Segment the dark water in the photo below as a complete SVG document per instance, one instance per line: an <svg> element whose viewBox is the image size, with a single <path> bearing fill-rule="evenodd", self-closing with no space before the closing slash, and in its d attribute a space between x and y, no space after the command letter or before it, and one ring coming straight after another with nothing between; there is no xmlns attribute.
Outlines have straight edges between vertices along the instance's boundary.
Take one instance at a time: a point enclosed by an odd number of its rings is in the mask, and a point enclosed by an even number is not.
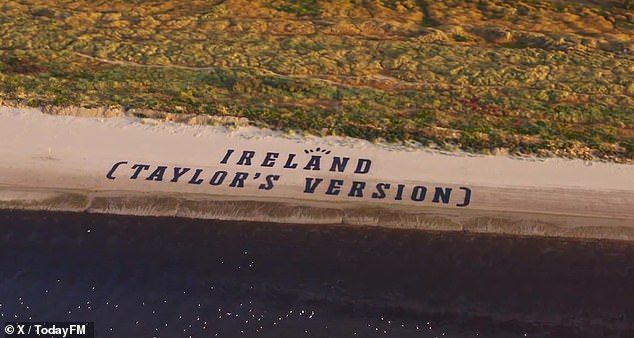
<svg viewBox="0 0 634 338"><path fill-rule="evenodd" d="M207 221L166 218L144 218L103 215L1 211L0 216L0 322L15 320L54 321L95 321L98 337L505 337L634 337L634 245L617 242L505 237L456 233L434 233L383 229Z"/></svg>

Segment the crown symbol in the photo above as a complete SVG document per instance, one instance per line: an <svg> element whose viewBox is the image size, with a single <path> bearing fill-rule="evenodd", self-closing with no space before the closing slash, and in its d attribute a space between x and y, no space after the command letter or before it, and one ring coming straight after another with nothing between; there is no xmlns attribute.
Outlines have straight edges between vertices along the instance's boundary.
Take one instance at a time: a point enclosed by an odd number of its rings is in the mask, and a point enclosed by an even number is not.
<svg viewBox="0 0 634 338"><path fill-rule="evenodd" d="M330 154L331 152L332 151L325 149L320 148L322 147L318 147L314 149L306 149L303 151L307 154L312 153L317 153Z"/></svg>

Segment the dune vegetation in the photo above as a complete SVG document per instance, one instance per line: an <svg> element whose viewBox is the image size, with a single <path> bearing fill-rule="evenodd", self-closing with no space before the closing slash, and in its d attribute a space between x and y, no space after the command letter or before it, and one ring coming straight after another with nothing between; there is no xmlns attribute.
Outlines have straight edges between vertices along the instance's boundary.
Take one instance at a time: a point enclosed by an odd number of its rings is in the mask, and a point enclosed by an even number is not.
<svg viewBox="0 0 634 338"><path fill-rule="evenodd" d="M143 117L154 111L244 118L254 125L325 135L346 135L381 142L417 142L424 146L469 152L553 156L625 162L634 160L634 10L632 1L478 0L332 0L120 1L10 0L0 3L0 102L35 106L121 107Z"/></svg>

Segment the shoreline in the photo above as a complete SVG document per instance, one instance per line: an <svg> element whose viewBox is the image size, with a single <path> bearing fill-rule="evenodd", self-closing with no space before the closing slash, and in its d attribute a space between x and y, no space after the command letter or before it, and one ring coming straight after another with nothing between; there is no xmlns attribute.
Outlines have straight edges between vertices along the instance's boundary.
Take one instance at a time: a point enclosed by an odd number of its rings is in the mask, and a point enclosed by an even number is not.
<svg viewBox="0 0 634 338"><path fill-rule="evenodd" d="M288 304L290 295L303 307L326 306L314 309L322 320L329 312L340 317L340 309L380 321L382 316L394 322L397 318L430 321L435 329L441 328L441 318L458 325L470 317L478 330L507 325L528 330L535 337L537 328L545 334L555 328L582 332L631 331L631 295L622 287L631 281L632 243L620 241L565 239L403 229L253 222L208 221L166 217L142 217L79 213L56 213L0 210L7 234L3 238L7 258L16 250L23 253L18 260L7 259L8 283L26 288L35 286L38 293L51 290L46 297L58 296L59 302L48 299L41 305L9 294L2 301L5 307L24 310L11 313L32 315L19 303L24 300L33 310L65 314L67 306L85 302L69 300L69 296L86 295L91 304L120 304L111 314L127 308L132 314L147 313L146 320L136 318L127 323L138 329L135 319L146 324L158 317L146 309L154 304L164 306L165 296L170 305L191 301L186 308L198 309L202 299L210 301L210 283L218 296L230 291L222 286L238 287L234 306L240 309L246 293L253 303L258 296ZM229 309L226 305L210 306L212 317L218 308ZM149 296L142 305L135 294ZM73 306L74 317L81 310ZM420 331L413 330L412 336L420 336ZM68 292L58 293L63 285ZM410 335L393 334L396 338ZM103 297L96 303L95 295ZM88 313L95 315L96 307Z"/></svg>
<svg viewBox="0 0 634 338"><path fill-rule="evenodd" d="M146 217L170 217L207 220L262 222L282 224L330 225L352 227L379 227L389 229L401 229L473 233L512 236L549 237L634 241L634 229L631 218L623 218L514 211L484 210L465 210L425 208L417 210L404 207L379 207L369 204L315 201L305 201L289 199L264 200L245 197L218 196L202 194L146 193L135 191L104 191L96 192L73 190L41 190L0 187L0 210L18 210L52 212L64 212Z"/></svg>
<svg viewBox="0 0 634 338"><path fill-rule="evenodd" d="M558 159L532 161L496 156L471 156L464 154L443 154L423 149L402 151L355 139L336 137L319 138L290 135L250 127L229 131L223 127L198 126L125 118L93 118L46 115L39 110L0 107L0 131L7 141L0 143L0 209L48 210L147 216L171 216L192 218L310 224L333 224L537 236L614 239L634 241L634 168L630 165Z"/></svg>

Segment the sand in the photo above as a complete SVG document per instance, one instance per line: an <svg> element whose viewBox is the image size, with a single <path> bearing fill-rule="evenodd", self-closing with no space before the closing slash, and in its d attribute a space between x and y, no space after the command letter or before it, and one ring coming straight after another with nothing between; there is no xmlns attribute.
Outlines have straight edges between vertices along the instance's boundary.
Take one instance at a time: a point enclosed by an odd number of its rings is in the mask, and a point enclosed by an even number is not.
<svg viewBox="0 0 634 338"><path fill-rule="evenodd" d="M523 159L506 156L484 156L461 153L447 153L412 147L376 144L352 138L291 135L253 127L244 127L233 130L212 126L196 126L129 117L99 118L47 115L36 109L1 107L0 112L0 208L101 212L135 215L152 215L287 222L385 226L439 230L487 232L528 235L603 238L634 240L634 167L630 165L555 158L547 159ZM333 156L351 158L344 172L329 172ZM331 179L344 181L338 196L325 194ZM243 150L255 152L250 166L236 164ZM359 159L372 161L369 173L353 173ZM324 179L312 194L304 192L307 178ZM384 198L371 198L378 183L390 183ZM229 186L237 172L247 173L243 188ZM220 185L209 184L212 175L219 171L227 171L227 178ZM321 155L320 170L304 170L315 153ZM412 194L417 185L427 189L424 201L416 201ZM272 167L262 166L268 151L279 154ZM192 168L176 182L172 182L174 168ZM296 169L283 168L289 154L295 154ZM365 184L362 197L352 190L353 180ZM442 196L435 196L437 189L452 189L446 204ZM200 184L187 183L197 168L201 171ZM133 164L149 165L135 180ZM235 150L227 164L220 163L228 149ZM396 199L397 184L404 186L401 200ZM110 179L106 176L117 162L127 162L114 169ZM471 192L471 200L465 205L467 187ZM268 182L266 178L279 175L276 181ZM164 175L158 170L160 165L166 167Z"/></svg>

